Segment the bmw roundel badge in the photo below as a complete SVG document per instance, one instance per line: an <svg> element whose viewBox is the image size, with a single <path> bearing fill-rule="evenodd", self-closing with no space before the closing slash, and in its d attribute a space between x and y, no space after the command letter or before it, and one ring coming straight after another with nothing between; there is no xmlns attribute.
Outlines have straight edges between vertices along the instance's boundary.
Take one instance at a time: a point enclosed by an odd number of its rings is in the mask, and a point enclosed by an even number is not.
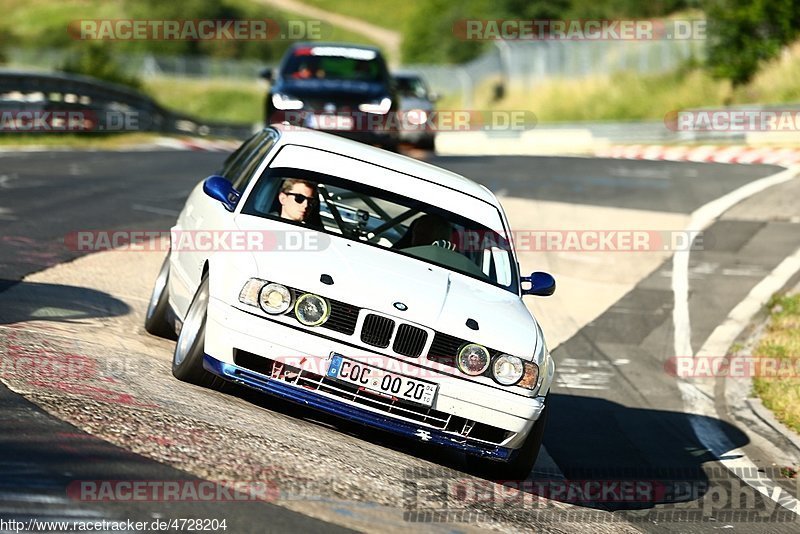
<svg viewBox="0 0 800 534"><path fill-rule="evenodd" d="M399 302L394 302L393 305L397 310L401 311L405 311L409 308L404 303L397 301Z"/></svg>

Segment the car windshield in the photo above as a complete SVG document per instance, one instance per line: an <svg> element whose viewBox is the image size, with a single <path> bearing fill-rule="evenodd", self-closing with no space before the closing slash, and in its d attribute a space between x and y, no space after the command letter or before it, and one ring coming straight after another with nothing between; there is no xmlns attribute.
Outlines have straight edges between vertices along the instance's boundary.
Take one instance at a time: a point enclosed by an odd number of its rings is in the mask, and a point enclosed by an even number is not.
<svg viewBox="0 0 800 534"><path fill-rule="evenodd" d="M385 79L386 69L384 63L375 51L367 49L353 49L333 47L301 47L296 49L286 62L282 71L282 77L290 79L328 79L373 82L381 82Z"/></svg>
<svg viewBox="0 0 800 534"><path fill-rule="evenodd" d="M423 99L427 97L427 91L421 79L416 77L397 77L395 79L398 92L401 96L421 98Z"/></svg>
<svg viewBox="0 0 800 534"><path fill-rule="evenodd" d="M246 199L242 214L278 219L288 223L304 225L324 232L438 265L516 293L518 289L516 266L506 237L476 222L436 206L359 183L306 170L287 168L272 168L262 175ZM294 193L280 195L281 191L300 190L286 185L302 182L306 193L313 191L314 200L308 204L302 222L281 217L282 201L292 203ZM298 195L299 203L306 203L302 195Z"/></svg>

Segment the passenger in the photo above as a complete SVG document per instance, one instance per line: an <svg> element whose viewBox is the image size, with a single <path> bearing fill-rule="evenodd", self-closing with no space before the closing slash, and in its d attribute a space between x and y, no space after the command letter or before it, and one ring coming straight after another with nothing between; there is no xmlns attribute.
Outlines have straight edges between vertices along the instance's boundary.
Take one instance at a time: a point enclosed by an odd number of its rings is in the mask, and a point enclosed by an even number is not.
<svg viewBox="0 0 800 534"><path fill-rule="evenodd" d="M432 245L443 246L446 248L451 248L452 228L450 224L444 219L436 215L426 214L413 221L410 230L411 234L411 240L410 247L417 246Z"/></svg>
<svg viewBox="0 0 800 534"><path fill-rule="evenodd" d="M302 63L296 72L292 74L292 78L301 79L307 79L312 77L314 73L310 67L306 63Z"/></svg>

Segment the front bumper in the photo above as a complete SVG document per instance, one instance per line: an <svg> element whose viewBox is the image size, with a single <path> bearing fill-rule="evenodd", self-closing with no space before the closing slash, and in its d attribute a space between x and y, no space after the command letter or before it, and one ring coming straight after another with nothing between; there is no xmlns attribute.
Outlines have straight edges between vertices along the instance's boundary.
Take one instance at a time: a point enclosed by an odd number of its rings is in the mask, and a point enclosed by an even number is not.
<svg viewBox="0 0 800 534"><path fill-rule="evenodd" d="M545 397L527 397L440 374L425 368L425 379L440 384L433 406L426 412L411 413L397 407L381 406L379 402L363 402L331 389L331 384L320 385L315 378L304 384L284 380L259 364L277 360L314 376L325 375L329 354L333 352L357 359L374 353L334 339L320 337L324 332L312 333L242 311L213 297L209 303L206 331L206 365L209 371L223 378L370 426L393 432L426 442L436 443L477 455L506 461L520 447L544 408ZM237 358L244 352L258 360L258 365ZM480 425L489 425L506 436L498 436ZM474 430L466 433L458 429L462 423ZM485 431L496 437L489 438Z"/></svg>
<svg viewBox="0 0 800 534"><path fill-rule="evenodd" d="M224 379L247 386L266 393L352 421L374 428L390 432L424 442L456 449L472 455L507 461L512 457L514 450L509 448L485 444L467 439L458 439L451 434L403 420L387 416L349 404L303 388L272 379L232 364L222 362L206 354L204 360L204 366L206 370Z"/></svg>

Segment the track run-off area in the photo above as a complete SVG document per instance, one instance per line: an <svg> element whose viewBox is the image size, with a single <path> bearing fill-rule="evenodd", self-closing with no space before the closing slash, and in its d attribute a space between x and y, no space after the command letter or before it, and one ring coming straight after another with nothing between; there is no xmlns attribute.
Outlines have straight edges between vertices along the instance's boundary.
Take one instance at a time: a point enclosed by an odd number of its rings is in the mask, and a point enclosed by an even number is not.
<svg viewBox="0 0 800 534"><path fill-rule="evenodd" d="M799 452L742 408L748 389L735 381L675 376L675 359L724 356L732 343L746 338L754 317L772 293L796 283L800 262L800 182L797 170L773 166L559 157L426 157L429 161L483 183L499 197L509 215L523 274L543 270L557 277L555 296L524 299L541 324L558 367L543 448L529 479L501 485L470 474L459 455L348 424L336 418L235 388L222 394L177 381L169 371L175 342L147 335L142 325L150 290L165 253L160 250L77 251L64 237L80 231L168 231L193 185L219 168L225 153L155 150L130 152L2 152L0 160L0 517L24 520L152 520L182 518L225 519L228 532L301 530L474 531L486 529L567 532L587 528L594 532L702 532L724 528L750 532L797 532L797 481L780 477L779 466L799 464ZM100 491L102 483L179 481L182 491L213 481L215 488L256 488L256 499L222 492L213 498L127 499ZM607 236L632 234L648 236L639 248ZM580 246L584 236L608 238L598 250Z"/></svg>

